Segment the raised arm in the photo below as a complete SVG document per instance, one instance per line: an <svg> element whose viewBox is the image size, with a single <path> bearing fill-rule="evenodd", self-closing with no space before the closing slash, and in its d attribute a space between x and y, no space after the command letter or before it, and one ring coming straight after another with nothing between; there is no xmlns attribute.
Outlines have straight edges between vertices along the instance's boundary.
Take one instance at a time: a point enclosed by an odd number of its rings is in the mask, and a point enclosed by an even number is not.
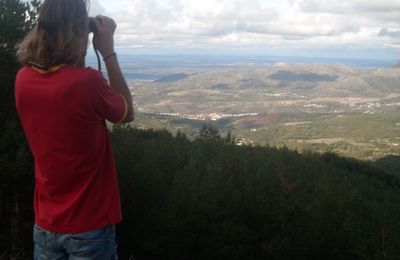
<svg viewBox="0 0 400 260"><path fill-rule="evenodd" d="M104 16L97 16L94 20L96 27L96 31L94 34L94 43L96 47L101 54L105 63L108 75L110 86L117 92L124 97L127 103L128 108L128 112L126 118L120 123L131 122L134 118L134 114L132 98L130 91L122 74L114 48L114 42L113 38L114 32L116 28L116 24L111 18Z"/></svg>

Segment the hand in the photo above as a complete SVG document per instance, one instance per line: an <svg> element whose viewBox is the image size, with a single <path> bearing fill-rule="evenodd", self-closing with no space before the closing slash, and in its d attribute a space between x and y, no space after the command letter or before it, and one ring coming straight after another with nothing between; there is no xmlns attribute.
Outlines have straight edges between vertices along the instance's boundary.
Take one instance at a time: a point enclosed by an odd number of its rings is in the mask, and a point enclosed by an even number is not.
<svg viewBox="0 0 400 260"><path fill-rule="evenodd" d="M114 43L113 36L116 28L116 24L113 19L110 18L105 16L104 16L99 15L94 18L91 18L95 24L96 28L93 39L93 43L95 46L99 51L103 57L104 57L113 53L114 53Z"/></svg>

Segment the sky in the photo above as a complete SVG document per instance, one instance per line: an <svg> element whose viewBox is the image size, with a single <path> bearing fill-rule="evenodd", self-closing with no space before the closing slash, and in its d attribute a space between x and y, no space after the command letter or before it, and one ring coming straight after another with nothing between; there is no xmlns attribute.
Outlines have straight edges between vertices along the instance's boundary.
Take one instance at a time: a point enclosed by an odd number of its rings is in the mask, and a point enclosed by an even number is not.
<svg viewBox="0 0 400 260"><path fill-rule="evenodd" d="M102 14L110 16L116 21L118 26L115 35L116 48L125 53L138 54L189 54L232 55L266 55L277 56L322 57L380 59L400 59L400 0L90 0L90 15Z"/></svg>

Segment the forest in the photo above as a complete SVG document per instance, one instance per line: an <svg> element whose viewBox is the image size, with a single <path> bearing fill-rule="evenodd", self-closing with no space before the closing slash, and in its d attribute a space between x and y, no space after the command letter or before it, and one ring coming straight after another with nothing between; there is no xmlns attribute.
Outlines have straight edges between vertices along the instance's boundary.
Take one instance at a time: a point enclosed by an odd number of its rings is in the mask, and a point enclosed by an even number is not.
<svg viewBox="0 0 400 260"><path fill-rule="evenodd" d="M396 259L400 253L400 181L397 177L362 161L341 157L332 153L299 152L285 147L252 146L236 146L232 134L221 135L217 129L211 126L204 125L194 140L190 139L183 133L172 134L165 130L139 129L129 126L120 125L112 127L110 131L120 184L124 221L117 225L117 237L120 259L182 259ZM15 111L13 92L15 74L19 67L16 61L14 46L35 22L35 15L39 2L33 1L28 3L18 0L0 0L0 77L1 81L0 92L0 225L0 259L31 259L32 247L34 169L32 157Z"/></svg>

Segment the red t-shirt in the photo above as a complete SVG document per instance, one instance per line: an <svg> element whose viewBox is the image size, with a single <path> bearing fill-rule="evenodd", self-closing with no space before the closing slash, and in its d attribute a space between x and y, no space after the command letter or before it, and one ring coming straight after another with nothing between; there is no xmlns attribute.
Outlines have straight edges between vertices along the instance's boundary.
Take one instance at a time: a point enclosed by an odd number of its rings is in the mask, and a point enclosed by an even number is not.
<svg viewBox="0 0 400 260"><path fill-rule="evenodd" d="M42 74L32 67L23 67L17 74L15 86L16 106L26 135L35 160L35 175L36 183L34 199L35 213L35 221L37 225L52 232L65 233L79 233L93 230L122 221L118 182L114 160L105 121L118 122L127 114L126 100L110 87L99 71L89 68L78 68L70 66L64 66L52 72Z"/></svg>

